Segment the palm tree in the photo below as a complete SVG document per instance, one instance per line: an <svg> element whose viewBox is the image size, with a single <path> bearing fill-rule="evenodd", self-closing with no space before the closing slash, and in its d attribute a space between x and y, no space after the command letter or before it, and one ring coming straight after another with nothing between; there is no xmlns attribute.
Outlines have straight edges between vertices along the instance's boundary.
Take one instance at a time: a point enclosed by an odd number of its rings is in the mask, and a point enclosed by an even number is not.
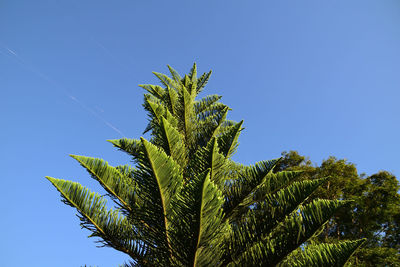
<svg viewBox="0 0 400 267"><path fill-rule="evenodd" d="M163 86L153 85L139 85L148 92L144 95L144 107L149 116L149 123L145 131L151 133L151 138L108 140L116 147L132 156L135 166L121 166L113 167L101 159L72 155L106 191L116 205L116 209L107 209L105 198L74 182L47 177L61 194L64 202L77 209L83 227L91 231L91 237L98 237L104 246L109 246L125 253L131 257L130 265L135 266L330 266L342 266L364 240L346 241L333 244L312 244L307 242L331 217L336 210L346 205L346 201L320 199L307 202L308 197L328 179L305 181L295 181L301 172L290 171L272 172L279 159L261 161L247 167L230 160L237 147L243 121L237 123L226 118L230 108L219 101L222 96L212 94L196 101L196 96L201 92L209 79L211 71L198 77L195 63L189 74L182 78L175 70L168 66L171 76L155 73Z"/></svg>

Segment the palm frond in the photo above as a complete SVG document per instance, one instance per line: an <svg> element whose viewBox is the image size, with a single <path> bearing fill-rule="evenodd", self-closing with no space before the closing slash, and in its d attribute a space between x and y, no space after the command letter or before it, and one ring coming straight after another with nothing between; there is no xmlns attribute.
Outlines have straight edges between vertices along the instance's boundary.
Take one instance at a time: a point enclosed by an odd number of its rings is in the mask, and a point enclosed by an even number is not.
<svg viewBox="0 0 400 267"><path fill-rule="evenodd" d="M144 84L142 84L138 86L141 87L151 94L151 95L160 100L164 99L165 95L165 89L160 86L156 85Z"/></svg>
<svg viewBox="0 0 400 267"><path fill-rule="evenodd" d="M187 160L187 151L184 140L184 136L164 118L162 119L162 124L161 124L164 136L163 140L165 141L164 148L167 155L171 156L174 160L176 162L183 168L186 166Z"/></svg>
<svg viewBox="0 0 400 267"><path fill-rule="evenodd" d="M193 103L194 99L190 93L189 93L185 87L184 87L182 93L179 98L180 106L179 104L178 114L180 127L178 128L182 129L186 140L185 141L188 145L190 147L192 146L194 141L193 137L194 121L194 114Z"/></svg>
<svg viewBox="0 0 400 267"><path fill-rule="evenodd" d="M167 216L173 208L170 204L172 198L180 191L183 179L179 166L173 160L173 159L167 156L164 151L142 138L144 156L142 157L140 170L142 175L137 177L142 187L145 188L141 193L146 193L148 199L153 199L152 204L160 204L162 209L162 217L164 217L166 231L168 231L169 224L168 223Z"/></svg>
<svg viewBox="0 0 400 267"><path fill-rule="evenodd" d="M142 148L142 144L140 140L139 139L135 139L121 138L123 139L106 140L109 142L119 149L132 156L134 160L138 159L140 152L141 154Z"/></svg>
<svg viewBox="0 0 400 267"><path fill-rule="evenodd" d="M167 88L167 93L165 99L165 101L170 112L172 114L175 116L177 116L178 102L178 94L176 90L172 88L168 87Z"/></svg>
<svg viewBox="0 0 400 267"><path fill-rule="evenodd" d="M242 129L243 120L238 123L232 126L231 126L223 132L217 137L218 145L220 149L220 153L221 153L226 157L230 158L229 157L235 153L238 145L238 140L240 133L241 132L243 128Z"/></svg>
<svg viewBox="0 0 400 267"><path fill-rule="evenodd" d="M189 75L188 75L191 80L191 82L195 82L197 79L197 67L196 63L194 63L189 73Z"/></svg>
<svg viewBox="0 0 400 267"><path fill-rule="evenodd" d="M197 93L200 93L207 83L212 73L212 71L207 72L209 73L204 73L197 81Z"/></svg>
<svg viewBox="0 0 400 267"><path fill-rule="evenodd" d="M161 73L155 72L152 73L160 80L160 81L164 86L174 88L178 90L179 89L179 85L173 80L166 75Z"/></svg>
<svg viewBox="0 0 400 267"><path fill-rule="evenodd" d="M56 188L61 193L64 203L77 209L80 215L81 226L91 231L92 232L91 237L99 237L104 245L112 247L131 256L132 258L137 259L144 258L146 253L145 248L140 242L137 242L135 233L132 226L125 217L116 210L107 210L106 205L106 200L102 197L77 183L54 178L50 177L46 177Z"/></svg>
<svg viewBox="0 0 400 267"><path fill-rule="evenodd" d="M101 159L92 158L83 156L71 155L71 157L78 161L91 175L94 179L98 181L105 190L109 193L111 197L119 206L123 208L127 211L132 211L135 203L136 197L134 190L136 186L133 181L130 175L133 170L129 167L124 167L122 172L116 168L108 165L109 164Z"/></svg>
<svg viewBox="0 0 400 267"><path fill-rule="evenodd" d="M206 110L211 108L209 107L218 101L222 98L222 96L216 95L209 95L199 100L194 102L194 105L195 113L198 114Z"/></svg>
<svg viewBox="0 0 400 267"><path fill-rule="evenodd" d="M224 193L226 197L226 201L224 207L227 218L230 216L235 209L240 208L242 201L251 196L255 189L261 185L267 178L276 164L280 159L274 159L276 160L261 161L252 166L242 166L236 175L238 177L234 180L229 181L224 187Z"/></svg>
<svg viewBox="0 0 400 267"><path fill-rule="evenodd" d="M286 259L279 264L279 266L307 267L314 267L337 266L343 266L353 253L358 248L365 242L365 239L359 239L361 240L347 241L343 241L336 243L328 244L324 243L315 245L308 245L303 249L293 251Z"/></svg>
<svg viewBox="0 0 400 267"><path fill-rule="evenodd" d="M320 200L315 200L304 206L300 206L299 209L294 212L290 215L280 224L263 240L255 243L243 253L238 258L234 259L235 263L257 264L258 262L262 262L269 266L274 266L280 262L289 254L311 237L334 213L337 209L344 206L348 202L344 201L325 200L319 199Z"/></svg>
<svg viewBox="0 0 400 267"><path fill-rule="evenodd" d="M225 181L226 176L226 172L225 165L227 163L226 159L223 155L219 153L217 142L215 138L212 138L208 143L206 147L201 148L197 150L189 164L189 175L195 178L198 174L202 173L208 169L210 169L210 175L211 179L218 187L222 189Z"/></svg>
<svg viewBox="0 0 400 267"><path fill-rule="evenodd" d="M175 82L180 82L182 78L181 77L177 71L173 69L170 65L167 65L168 68Z"/></svg>

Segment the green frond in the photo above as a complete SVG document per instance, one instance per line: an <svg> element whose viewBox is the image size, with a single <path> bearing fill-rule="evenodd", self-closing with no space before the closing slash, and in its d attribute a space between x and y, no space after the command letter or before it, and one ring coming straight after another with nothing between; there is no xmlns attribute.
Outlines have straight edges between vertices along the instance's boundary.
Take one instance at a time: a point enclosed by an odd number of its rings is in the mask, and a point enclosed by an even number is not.
<svg viewBox="0 0 400 267"><path fill-rule="evenodd" d="M210 117L217 117L215 116L221 117L221 114L225 113L226 110L231 110L226 105L220 102L217 102L203 107L201 106L197 107L201 110L198 112L196 112L196 113L198 120L202 121L206 121L210 119Z"/></svg>
<svg viewBox="0 0 400 267"><path fill-rule="evenodd" d="M207 72L209 73L204 73L197 81L197 93L200 93L207 83L212 73L212 71Z"/></svg>
<svg viewBox="0 0 400 267"><path fill-rule="evenodd" d="M150 180L145 174L140 181L142 186L152 186L147 189L155 190L158 192L157 200L161 201L166 230L168 231L168 226L167 215L170 214L173 208L170 204L172 198L180 191L183 180L179 165L174 162L173 159L167 156L164 151L142 138L144 157L141 162L142 166L142 172L145 172L151 176ZM147 195L156 195L154 191L149 191Z"/></svg>
<svg viewBox="0 0 400 267"><path fill-rule="evenodd" d="M321 185L326 182L327 178L321 178L323 179L310 180L294 182L288 186L276 192L277 193L270 194L265 197L265 201L258 203L257 212L257 216L264 219L266 228L265 228L264 232L270 231L272 227L276 226L276 224L298 208L300 204L303 204L314 191Z"/></svg>
<svg viewBox="0 0 400 267"><path fill-rule="evenodd" d="M184 137L184 136L164 118L163 117L162 123L161 125L163 130L165 143L164 148L165 151L167 155L171 156L174 160L176 162L183 168L186 166L187 160L187 150L185 146Z"/></svg>
<svg viewBox="0 0 400 267"><path fill-rule="evenodd" d="M196 81L197 79L197 67L196 63L194 63L190 71L189 76L191 80L192 83Z"/></svg>
<svg viewBox="0 0 400 267"><path fill-rule="evenodd" d="M146 98L145 101L145 109L150 112L150 120L153 121L155 120L154 124L160 123L161 120L165 113L165 107L162 103L158 102L160 103L155 102L148 98Z"/></svg>
<svg viewBox="0 0 400 267"><path fill-rule="evenodd" d="M219 188L223 188L226 176L227 169L226 171L225 165L227 162L225 158L219 151L216 139L212 138L208 143L207 146L199 149L196 152L193 156L193 158L189 164L189 170L190 176L195 177L210 168L210 175L211 179Z"/></svg>
<svg viewBox="0 0 400 267"><path fill-rule="evenodd" d="M283 261L278 265L281 266L306 267L314 267L337 266L343 266L354 252L358 248L365 242L365 239L359 239L361 240L347 241L342 241L338 243L326 244L325 243L314 245L308 245L303 249L298 249L294 251Z"/></svg>
<svg viewBox="0 0 400 267"><path fill-rule="evenodd" d="M152 130L152 134L156 139L160 138L160 133L162 130L160 129L160 125L162 121L163 118L166 118L172 125L177 126L178 122L176 119L165 106L160 102L155 102L147 98L146 97L144 106L147 111L149 111L149 119L150 121L149 126L147 130Z"/></svg>
<svg viewBox="0 0 400 267"><path fill-rule="evenodd" d="M174 207L171 204L172 199L178 194L181 189L183 178L179 165L161 149L143 138L141 138L143 146L141 156L138 162L138 168L134 175L134 179L138 186L137 193L141 200L141 206L136 209L136 212L131 219L135 224L141 224L146 226L141 229L141 235L147 237L143 240L151 248L151 252L161 256L158 257L163 260L158 264L165 265L169 265L173 259L173 253L169 234L171 226L171 221L169 217L173 212Z"/></svg>
<svg viewBox="0 0 400 267"><path fill-rule="evenodd" d="M202 119L198 119L198 123L196 131L197 131L197 143L203 145L203 144L207 144L210 139L214 137L217 137L222 130L223 132L223 125L226 119L227 114L228 110L228 107L225 107L224 109L215 113L216 114L208 115Z"/></svg>
<svg viewBox="0 0 400 267"><path fill-rule="evenodd" d="M233 126L238 122L236 122L232 120L226 119L222 124L221 126L225 128L228 127Z"/></svg>
<svg viewBox="0 0 400 267"><path fill-rule="evenodd" d="M170 65L167 65L168 68L175 82L180 82L182 78L181 77L177 71L173 69Z"/></svg>
<svg viewBox="0 0 400 267"><path fill-rule="evenodd" d="M184 130L183 131L184 135L186 138L186 143L190 148L193 144L194 140L193 140L194 118L193 98L190 94L186 89L187 88L183 88L183 91L180 97L179 101L181 104L178 111L179 122L181 126L179 127Z"/></svg>
<svg viewBox="0 0 400 267"><path fill-rule="evenodd" d="M167 87L167 95L165 103L166 101L169 110L171 114L175 115L176 117L177 113L178 97L178 94L175 89L173 89L169 87Z"/></svg>
<svg viewBox="0 0 400 267"><path fill-rule="evenodd" d="M218 101L222 98L222 96L216 95L209 95L199 100L194 102L194 105L195 113L198 114L206 110L211 108L209 107Z"/></svg>
<svg viewBox="0 0 400 267"><path fill-rule="evenodd" d="M301 175L302 171L283 171L276 173L272 173L272 172L268 174L264 182L258 186L256 190L254 192L253 199L256 201L263 200L266 195L271 194L272 194L278 190L286 186L290 183L294 181Z"/></svg>
<svg viewBox="0 0 400 267"><path fill-rule="evenodd" d="M114 146L130 155L135 159L137 159L138 158L141 151L142 144L140 140L139 139L135 139L121 138L123 139L106 140L109 142L113 144Z"/></svg>
<svg viewBox="0 0 400 267"><path fill-rule="evenodd" d="M183 79L183 81L184 87L189 88L191 83L191 78L187 75L185 75Z"/></svg>
<svg viewBox="0 0 400 267"><path fill-rule="evenodd" d="M165 215L172 209L170 202L172 198L181 188L183 180L182 174L178 164L174 162L172 158L168 156L165 152L149 142L143 138L140 138L143 144L144 158L141 162L144 165L146 165L148 173L152 175L157 186L162 202Z"/></svg>
<svg viewBox="0 0 400 267"><path fill-rule="evenodd" d="M56 188L61 194L63 198L63 202L77 209L80 215L81 226L91 231L92 232L91 237L97 237L101 238L104 245L112 247L129 255L134 259L143 258L145 255L145 247L136 240L136 234L127 219L117 210L107 210L106 205L106 200L102 197L77 183L60 179L50 177L46 177Z"/></svg>
<svg viewBox="0 0 400 267"><path fill-rule="evenodd" d="M279 160L278 158L274 160L270 160L257 162L255 165L246 166L242 166L238 172L237 170L237 178L228 182L224 187L224 193L226 197L226 201L224 207L227 218L236 210L253 203L242 203L246 198L253 198L253 193L258 187L266 182L268 176L271 172L274 167Z"/></svg>
<svg viewBox="0 0 400 267"><path fill-rule="evenodd" d="M178 212L175 216L179 225L177 233L174 235L182 242L178 245L181 257L183 257L182 266L216 266L220 256L216 256L224 251L216 249L220 246L219 241L223 240L221 236L228 224L222 222L223 216L223 195L216 185L211 181L210 176L211 171L208 169L184 185L177 199L173 203L179 207Z"/></svg>
<svg viewBox="0 0 400 267"><path fill-rule="evenodd" d="M166 75L161 73L155 72L152 73L160 80L160 81L164 86L174 88L178 90L179 90L179 84Z"/></svg>
<svg viewBox="0 0 400 267"><path fill-rule="evenodd" d="M151 94L151 95L160 100L163 100L165 96L166 92L166 90L161 87L162 86L147 84L142 84L138 86L144 89Z"/></svg>
<svg viewBox="0 0 400 267"><path fill-rule="evenodd" d="M235 220L236 227L231 231L230 247L242 248L246 248L266 237L277 225L282 223L288 216L300 207L299 205L303 203L315 190L319 186L327 180L325 179L321 179L317 180L296 182L283 189L280 190L274 194L267 196L265 202L257 203L255 207L244 212L238 216L237 211L238 209L240 212L240 207L247 207L254 203L246 199L242 201L232 216ZM235 255L244 251L239 249L235 252L231 252L230 254Z"/></svg>
<svg viewBox="0 0 400 267"><path fill-rule="evenodd" d="M222 125L225 120L226 120L227 114L229 110L229 109L227 106L226 108L222 110L219 116L212 116L212 120L214 121L215 127L213 131L211 136L213 137L217 137L220 133L222 130Z"/></svg>
<svg viewBox="0 0 400 267"><path fill-rule="evenodd" d="M71 155L71 157L78 161L91 175L94 179L98 181L101 185L110 195L115 202L120 206L129 211L133 210L132 206L135 204L136 197L134 192L135 186L134 182L130 176L132 169L126 169L126 166L122 173L118 169L108 165L109 164L101 159L92 158L83 156Z"/></svg>
<svg viewBox="0 0 400 267"><path fill-rule="evenodd" d="M233 126L231 126L223 132L217 137L218 145L220 149L220 153L221 153L226 157L228 158L232 156L236 150L238 145L238 140L240 133L242 129L243 120Z"/></svg>
<svg viewBox="0 0 400 267"><path fill-rule="evenodd" d="M222 205L224 200L221 192L216 185L214 185L210 178L210 172L204 180L201 192L201 200L198 224L199 229L198 232L196 250L194 261L194 266L215 266L219 259L220 258L215 256L223 251L218 252L219 248L212 244L218 244L217 242L213 242L220 233L224 226L222 222L223 216L223 210Z"/></svg>
<svg viewBox="0 0 400 267"><path fill-rule="evenodd" d="M263 240L255 243L237 258L235 259L235 263L257 264L258 262L262 262L266 264L266 266L274 266L280 262L289 254L310 238L319 228L327 222L338 208L342 207L348 202L344 201L325 200L319 199L320 200L315 200L305 206L301 206L289 216L281 223Z"/></svg>

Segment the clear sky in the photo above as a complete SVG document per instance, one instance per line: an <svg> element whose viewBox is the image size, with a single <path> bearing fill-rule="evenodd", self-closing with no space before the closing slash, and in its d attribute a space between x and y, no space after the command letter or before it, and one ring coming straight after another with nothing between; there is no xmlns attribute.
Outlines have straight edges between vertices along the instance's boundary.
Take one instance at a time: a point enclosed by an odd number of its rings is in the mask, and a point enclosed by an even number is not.
<svg viewBox="0 0 400 267"><path fill-rule="evenodd" d="M318 163L332 155L355 163L359 171L372 174L380 170L387 170L400 177L399 151L400 123L400 0L281 1L150 1L127 0L113 1L44 1L2 0L0 4L0 55L1 187L0 199L3 206L1 221L0 266L78 266L82 265L115 266L128 260L126 256L109 248L95 248L94 238L88 239L89 232L80 228L74 209L61 203L59 194L44 177L49 176L77 181L95 191L104 192L68 154L84 155L103 158L113 165L126 164L130 160L105 140L126 137L139 138L146 125L146 116L142 108L143 92L137 85L143 83L157 83L152 71L167 72L166 63L183 73L188 72L193 62L197 62L200 73L213 69L213 75L203 94L220 94L231 108L230 119L246 121L235 160L248 164L265 159L277 158L284 150L296 150Z"/></svg>

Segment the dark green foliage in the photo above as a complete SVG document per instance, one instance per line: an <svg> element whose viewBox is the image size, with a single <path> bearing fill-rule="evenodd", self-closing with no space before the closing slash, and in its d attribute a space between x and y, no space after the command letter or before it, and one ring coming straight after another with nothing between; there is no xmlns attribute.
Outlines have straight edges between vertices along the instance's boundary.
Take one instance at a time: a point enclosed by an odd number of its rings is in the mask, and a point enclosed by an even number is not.
<svg viewBox="0 0 400 267"><path fill-rule="evenodd" d="M283 158L278 164L278 170L299 170L303 171L300 179L315 180L328 176L332 178L312 194L311 199L317 198L334 199L347 199L352 200L348 208L336 211L335 215L312 241L317 243L322 242L337 242L344 239L355 239L366 238L367 242L350 258L349 263L358 266L400 266L400 184L394 175L384 170L370 176L363 174L359 175L354 164L331 157L323 161L320 166L315 166L307 159L294 151L282 153Z"/></svg>
<svg viewBox="0 0 400 267"><path fill-rule="evenodd" d="M220 96L212 95L196 101L196 96L205 86L212 72L205 73L198 79L195 63L189 74L182 77L169 66L172 78L160 73L154 73L163 86L141 85L146 91L143 105L149 116L149 123L144 132L150 132L151 138L109 140L113 145L132 156L134 168L127 166L111 167L103 160L80 156L73 156L107 192L119 209L107 211L104 198L73 182L47 177L61 194L65 203L76 208L80 215L82 226L88 229L106 245L122 251L132 257L129 266L267 266L291 264L298 266L306 266L312 262L314 266L343 265L363 241L344 241L334 245L330 244L316 246L307 244L341 207L348 205L347 201L320 199L309 200L310 195L327 182L327 178L315 180L302 180L303 172L291 171L281 171L284 161L278 160L262 161L248 167L231 161L231 157L236 150L243 122L237 123L226 119L229 108L220 102Z"/></svg>

